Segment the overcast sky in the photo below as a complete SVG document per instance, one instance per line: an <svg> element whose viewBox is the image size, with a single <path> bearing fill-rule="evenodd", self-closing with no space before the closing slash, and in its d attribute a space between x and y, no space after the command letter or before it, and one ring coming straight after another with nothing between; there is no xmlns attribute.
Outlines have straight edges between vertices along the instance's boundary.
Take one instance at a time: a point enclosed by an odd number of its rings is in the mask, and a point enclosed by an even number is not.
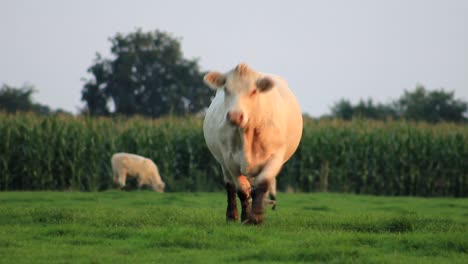
<svg viewBox="0 0 468 264"><path fill-rule="evenodd" d="M18 86L28 83L34 85L39 92L33 96L37 102L76 113L84 105L81 101L82 77L90 78L86 71L98 52L106 57L110 56L110 43L108 39L118 33L128 33L140 28L144 31L163 30L182 38L182 49L186 58L199 58L202 70L227 71L240 62L246 62L257 70L284 76L297 96L303 111L315 116L328 113L330 106L342 97L356 102L361 98L370 98L385 103L402 95L405 89L413 89L419 83L432 90L442 88L455 91L456 98L468 99L468 0L381 0L265 1L218 1L214 0L122 1L110 0L40 1L0 0L0 83Z"/></svg>

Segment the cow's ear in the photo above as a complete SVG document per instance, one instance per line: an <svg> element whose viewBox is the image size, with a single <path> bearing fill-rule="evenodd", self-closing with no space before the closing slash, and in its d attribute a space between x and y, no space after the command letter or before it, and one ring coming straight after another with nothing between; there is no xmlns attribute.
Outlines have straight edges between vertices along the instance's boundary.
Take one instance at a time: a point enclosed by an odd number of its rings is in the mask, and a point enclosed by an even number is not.
<svg viewBox="0 0 468 264"><path fill-rule="evenodd" d="M215 89L215 90L224 86L226 82L226 77L224 74L217 72L210 72L205 75L203 81L204 79L205 84L207 84L210 88Z"/></svg>
<svg viewBox="0 0 468 264"><path fill-rule="evenodd" d="M257 80L256 83L257 89L261 92L265 92L271 90L274 86L274 80L269 77L264 77L262 78Z"/></svg>

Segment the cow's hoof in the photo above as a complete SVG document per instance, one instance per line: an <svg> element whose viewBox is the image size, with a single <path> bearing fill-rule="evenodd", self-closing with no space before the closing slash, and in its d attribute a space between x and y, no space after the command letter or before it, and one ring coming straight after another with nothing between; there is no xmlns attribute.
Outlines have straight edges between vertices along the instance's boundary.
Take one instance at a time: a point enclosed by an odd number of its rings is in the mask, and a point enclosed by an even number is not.
<svg viewBox="0 0 468 264"><path fill-rule="evenodd" d="M226 220L227 223L237 222L238 219L236 218L227 217Z"/></svg>
<svg viewBox="0 0 468 264"><path fill-rule="evenodd" d="M234 210L235 211L231 211L227 212L226 217L226 222L236 222L239 218L237 212Z"/></svg>
<svg viewBox="0 0 468 264"><path fill-rule="evenodd" d="M243 220L242 224L251 225L257 225L262 223L263 221L263 215L257 214L250 214L248 218L244 221Z"/></svg>

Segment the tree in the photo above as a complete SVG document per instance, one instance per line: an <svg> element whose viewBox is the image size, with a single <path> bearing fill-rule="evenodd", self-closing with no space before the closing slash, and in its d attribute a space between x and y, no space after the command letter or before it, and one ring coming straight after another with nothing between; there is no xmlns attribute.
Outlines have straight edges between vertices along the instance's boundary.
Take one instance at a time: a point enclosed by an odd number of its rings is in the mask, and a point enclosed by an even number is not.
<svg viewBox="0 0 468 264"><path fill-rule="evenodd" d="M394 119L403 118L416 121L437 122L445 121L450 122L462 122L467 120L465 115L468 109L468 103L460 99L454 99L454 92L446 92L442 90L427 91L423 86L417 86L414 91L405 91L403 95L398 99L388 104L374 104L370 98L366 101L360 100L358 104L352 105L349 100L342 99L336 103L331 108L332 116L338 118L349 120L355 117L360 117L372 119L383 120L390 118Z"/></svg>
<svg viewBox="0 0 468 264"><path fill-rule="evenodd" d="M42 114L46 114L50 113L50 107L46 106L33 102L32 96L36 91L33 86L29 85L23 85L22 87L18 88L5 84L4 83L0 89L0 110L10 113L14 113L20 111L30 111L37 112Z"/></svg>
<svg viewBox="0 0 468 264"><path fill-rule="evenodd" d="M82 101L86 101L87 106L86 107L90 115L97 116L108 115L109 111L107 102L108 100L108 96L105 91L107 79L108 81L110 77L109 74L109 69L105 69L110 67L110 60L103 60L99 54L97 54L97 58L95 60L95 64L87 70L94 76L94 80L89 80L84 86L82 93Z"/></svg>
<svg viewBox="0 0 468 264"><path fill-rule="evenodd" d="M334 104L331 108L332 116L338 118L346 120L351 120L353 116L354 112L354 108L349 100L341 99L341 100Z"/></svg>
<svg viewBox="0 0 468 264"><path fill-rule="evenodd" d="M384 120L388 118L396 118L397 114L394 108L390 105L378 104L374 104L371 98L366 101L362 100L361 99L357 105L353 106L349 100L342 99L331 107L332 116L346 120L350 120L354 117L368 118L371 119Z"/></svg>
<svg viewBox="0 0 468 264"><path fill-rule="evenodd" d="M454 97L454 92L446 92L442 90L427 91L423 86L417 86L413 92L405 91L404 93L396 103L397 109L402 117L411 120L433 122L447 121L456 122L466 121L465 114L468 108L468 103Z"/></svg>
<svg viewBox="0 0 468 264"><path fill-rule="evenodd" d="M129 115L137 114L154 117L170 114L176 115L199 112L205 108L211 100L214 93L203 85L203 75L196 59L190 60L184 58L181 51L180 40L165 32L157 31L145 33L140 30L126 35L118 34L110 39L113 59L104 59L98 54L92 66L88 70L94 77L86 81L82 91L82 101L85 101L87 110L92 115L118 114ZM109 108L113 102L114 112Z"/></svg>

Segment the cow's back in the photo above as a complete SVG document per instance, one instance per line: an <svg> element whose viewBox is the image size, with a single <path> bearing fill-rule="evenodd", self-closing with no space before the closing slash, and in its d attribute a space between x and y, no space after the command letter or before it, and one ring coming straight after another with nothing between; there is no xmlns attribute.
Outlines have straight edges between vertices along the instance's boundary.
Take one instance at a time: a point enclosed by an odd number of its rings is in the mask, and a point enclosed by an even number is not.
<svg viewBox="0 0 468 264"><path fill-rule="evenodd" d="M120 170L124 168L126 169L128 174L134 175L138 173L138 167L144 164L145 160L147 160L146 158L135 154L120 152L122 153L117 153L112 156L111 160L113 169L116 170Z"/></svg>

